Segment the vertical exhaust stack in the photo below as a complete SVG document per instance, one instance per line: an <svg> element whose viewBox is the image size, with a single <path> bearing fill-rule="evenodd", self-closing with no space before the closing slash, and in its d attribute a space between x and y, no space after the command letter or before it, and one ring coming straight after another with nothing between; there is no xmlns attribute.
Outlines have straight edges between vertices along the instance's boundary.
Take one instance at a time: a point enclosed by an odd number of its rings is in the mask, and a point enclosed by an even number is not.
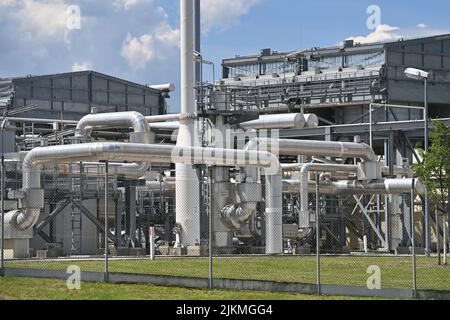
<svg viewBox="0 0 450 320"><path fill-rule="evenodd" d="M177 143L177 147L196 147L200 145L198 139L195 128L196 110L194 100L194 61L193 57L194 45L194 0L180 0L181 46L181 107L180 126ZM176 245L189 246L194 246L200 243L200 189L199 181L196 170L190 165L177 164L176 167L176 221L181 227L181 243Z"/></svg>

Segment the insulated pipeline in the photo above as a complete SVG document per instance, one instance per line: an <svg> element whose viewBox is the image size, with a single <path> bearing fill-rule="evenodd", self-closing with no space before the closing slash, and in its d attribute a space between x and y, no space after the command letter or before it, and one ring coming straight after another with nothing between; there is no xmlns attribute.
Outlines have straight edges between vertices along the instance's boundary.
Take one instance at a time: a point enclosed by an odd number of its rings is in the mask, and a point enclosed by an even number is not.
<svg viewBox="0 0 450 320"><path fill-rule="evenodd" d="M267 152L244 151L240 150L203 148L197 147L179 147L166 145L133 144L109 142L105 143L97 143L73 145L67 145L37 148L28 153L23 162L22 169L23 189L25 196L22 200L22 210L8 212L5 219L19 230L27 230L35 225L39 217L40 211L44 206L44 193L41 186L41 165L51 163L57 164L59 163L91 161L130 161L155 163L177 163L193 165L197 164L226 167L264 167L268 172L271 168L279 166L277 157Z"/></svg>

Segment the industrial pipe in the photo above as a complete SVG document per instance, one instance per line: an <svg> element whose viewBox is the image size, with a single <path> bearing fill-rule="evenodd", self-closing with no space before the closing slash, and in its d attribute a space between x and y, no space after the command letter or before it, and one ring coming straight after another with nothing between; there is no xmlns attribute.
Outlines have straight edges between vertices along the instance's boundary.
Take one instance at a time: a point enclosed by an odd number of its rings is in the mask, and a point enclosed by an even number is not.
<svg viewBox="0 0 450 320"><path fill-rule="evenodd" d="M167 114L165 115L147 116L145 118L148 123L159 123L169 121L179 121L181 116L180 114Z"/></svg>
<svg viewBox="0 0 450 320"><path fill-rule="evenodd" d="M149 123L149 125L150 129L155 130L159 130L174 131L179 129L180 127L180 123L177 121L173 121L169 122L159 122Z"/></svg>
<svg viewBox="0 0 450 320"><path fill-rule="evenodd" d="M320 190L321 194L330 195L371 195L375 194L384 195L397 195L410 192L412 184L412 179L407 178L405 179L393 179L377 180L366 183L360 181L350 180L344 180L335 182L329 181L321 181L320 186ZM298 180L283 180L283 193L298 194L302 181ZM308 193L315 193L316 182L310 180L308 183ZM415 181L415 190L419 193L423 193L424 187L420 181Z"/></svg>
<svg viewBox="0 0 450 320"><path fill-rule="evenodd" d="M375 163L377 158L373 150L366 144L338 142L299 140L256 138L249 141L244 150L256 150L269 151L275 154L290 155L297 156L301 155L308 156L331 156L335 157L360 158L367 162ZM270 253L282 253L282 174L280 165L280 172L266 177L266 250ZM256 181L257 177L257 170L253 169L245 169L246 176ZM306 229L306 222L302 223ZM309 222L307 227L309 228Z"/></svg>
<svg viewBox="0 0 450 320"><path fill-rule="evenodd" d="M361 143L324 141L304 140L279 139L261 138L257 138L252 140L248 143L250 150L257 150L270 151L275 154L295 156L301 155L306 156L340 157L345 158L360 158L367 162L377 162L377 156L369 145Z"/></svg>
<svg viewBox="0 0 450 320"><path fill-rule="evenodd" d="M169 83L168 84L164 84L152 85L149 86L150 88L165 92L173 92L177 89L176 88L175 84Z"/></svg>
<svg viewBox="0 0 450 320"><path fill-rule="evenodd" d="M258 120L249 121L239 124L240 128L247 130L256 129L254 130L268 129L300 129L304 128L306 123L304 115L299 113L291 113L289 114L261 115Z"/></svg>
<svg viewBox="0 0 450 320"><path fill-rule="evenodd" d="M187 164L191 165L198 164L227 167L261 167L267 170L279 166L277 157L267 152L244 151L240 150L185 147L179 147L166 145L133 144L109 142L105 143L96 143L73 145L68 145L36 148L27 154L22 165L23 174L22 179L24 195L21 199L22 209L9 212L5 217L6 224L14 226L17 230L25 231L34 226L39 217L40 211L44 206L44 192L41 186L41 165L49 163L57 163L91 161L141 161L162 163L163 162Z"/></svg>
<svg viewBox="0 0 450 320"><path fill-rule="evenodd" d="M116 128L128 128L132 127L134 131L131 135L131 141L134 143L145 143L149 144L152 143L149 125L144 116L137 112L118 112L116 113L111 113L91 114L84 117L79 121L76 130L76 137L83 138L89 138L93 130Z"/></svg>
<svg viewBox="0 0 450 320"><path fill-rule="evenodd" d="M89 139L94 130L112 128L128 128L132 127L133 131L130 135L130 141L133 143L140 143L147 144L154 143L154 137L151 132L149 124L144 116L137 112L119 112L117 113L111 113L91 114L84 117L79 121L76 130L76 137L83 139ZM136 162L138 163L124 164L117 168L115 173L120 176L131 177L140 177L146 173L150 168L150 164L145 162Z"/></svg>
<svg viewBox="0 0 450 320"><path fill-rule="evenodd" d="M311 230L310 224L309 201L309 194L308 190L309 178L309 173L313 171L320 172L336 172L340 171L351 172L357 172L359 167L357 166L350 166L334 164L320 164L310 163L308 164L304 164L301 169L300 180L300 203L299 226L299 233L301 237L307 236Z"/></svg>
<svg viewBox="0 0 450 320"><path fill-rule="evenodd" d="M317 116L318 115L312 114L304 114L305 120L305 127L310 128L315 128L319 127L319 120Z"/></svg>
<svg viewBox="0 0 450 320"><path fill-rule="evenodd" d="M180 46L181 66L181 105L180 126L177 141L177 146L182 147L199 147L200 143L195 131L196 115L196 109L194 95L195 80L194 79L194 15L193 0L180 0L180 34L181 42ZM200 242L200 184L196 169L193 168L191 164L176 164L176 221L181 227L181 244L177 243L176 246L197 246Z"/></svg>

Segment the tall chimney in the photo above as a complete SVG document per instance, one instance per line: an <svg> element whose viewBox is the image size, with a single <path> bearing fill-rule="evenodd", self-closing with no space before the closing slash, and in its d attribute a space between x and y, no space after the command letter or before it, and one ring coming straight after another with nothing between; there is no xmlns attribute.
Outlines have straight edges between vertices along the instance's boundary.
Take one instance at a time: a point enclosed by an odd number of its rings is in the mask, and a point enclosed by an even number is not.
<svg viewBox="0 0 450 320"><path fill-rule="evenodd" d="M180 126L177 145L181 147L195 147L200 146L196 129L196 111L194 97L194 60L193 56L194 46L194 15L193 8L194 0L180 0L180 9L181 17L180 21L181 41L181 113ZM197 172L192 165L184 165L178 164L176 167L176 221L182 227L181 236L181 245L186 246L194 246L200 243L200 186Z"/></svg>

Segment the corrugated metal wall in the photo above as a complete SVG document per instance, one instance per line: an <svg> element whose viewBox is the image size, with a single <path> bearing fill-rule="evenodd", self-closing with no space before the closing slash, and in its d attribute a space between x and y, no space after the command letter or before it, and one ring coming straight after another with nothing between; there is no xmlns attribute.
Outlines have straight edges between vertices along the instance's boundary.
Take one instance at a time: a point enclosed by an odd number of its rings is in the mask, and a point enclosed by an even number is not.
<svg viewBox="0 0 450 320"><path fill-rule="evenodd" d="M450 39L447 37L436 37L416 40L387 45L387 72L389 95L390 102L394 101L412 103L419 102L423 104L424 98L424 94L423 83L406 78L404 74L404 70L409 67L423 69L431 73L429 84L429 103L434 104L450 104Z"/></svg>
<svg viewBox="0 0 450 320"><path fill-rule="evenodd" d="M50 118L59 119L63 110L65 119L77 120L91 111L91 107L96 107L99 112L137 111L145 115L161 114L164 110L164 102L159 91L147 87L93 72L79 72L46 76L13 79L15 93L14 106L18 107L26 105L38 105L39 109L23 116L29 117Z"/></svg>

